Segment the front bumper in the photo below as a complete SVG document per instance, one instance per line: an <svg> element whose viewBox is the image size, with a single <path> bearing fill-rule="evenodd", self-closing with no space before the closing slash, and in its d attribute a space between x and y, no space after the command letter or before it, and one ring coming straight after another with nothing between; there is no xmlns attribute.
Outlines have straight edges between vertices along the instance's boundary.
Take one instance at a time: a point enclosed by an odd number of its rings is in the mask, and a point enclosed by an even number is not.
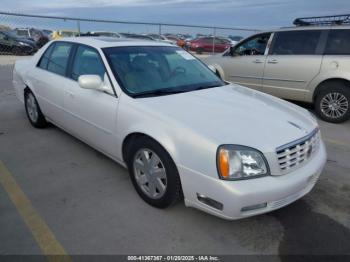
<svg viewBox="0 0 350 262"><path fill-rule="evenodd" d="M236 181L226 181L204 175L184 167L178 167L182 183L186 206L194 207L225 219L233 220L264 213L280 208L289 204L309 193L316 183L321 173L326 162L326 153L324 144L321 141L319 149L306 165L285 175L279 176L269 176L255 179ZM214 208L198 200L198 194L205 196L223 204L222 210ZM242 212L242 208L244 208L266 203L265 207Z"/></svg>

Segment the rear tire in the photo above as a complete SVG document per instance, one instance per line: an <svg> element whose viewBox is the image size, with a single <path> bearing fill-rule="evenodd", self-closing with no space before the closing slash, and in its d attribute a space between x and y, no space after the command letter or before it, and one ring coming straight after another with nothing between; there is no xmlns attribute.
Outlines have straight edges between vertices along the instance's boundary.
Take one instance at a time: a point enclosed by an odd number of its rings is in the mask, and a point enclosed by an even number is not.
<svg viewBox="0 0 350 262"><path fill-rule="evenodd" d="M144 136L141 136L131 143L127 151L127 164L132 182L138 194L144 201L152 206L159 208L165 208L177 202L182 196L181 184L178 172L175 164L167 151L158 143L152 139Z"/></svg>
<svg viewBox="0 0 350 262"><path fill-rule="evenodd" d="M35 97L33 93L29 90L27 91L26 91L24 96L25 106L26 113L29 121L32 125L33 126L37 128L44 128L48 126L48 124L43 114Z"/></svg>
<svg viewBox="0 0 350 262"><path fill-rule="evenodd" d="M324 83L316 97L315 102L315 108L316 112L321 119L328 122L335 123L342 123L350 118L350 86L346 85L346 83L341 81L334 81Z"/></svg>

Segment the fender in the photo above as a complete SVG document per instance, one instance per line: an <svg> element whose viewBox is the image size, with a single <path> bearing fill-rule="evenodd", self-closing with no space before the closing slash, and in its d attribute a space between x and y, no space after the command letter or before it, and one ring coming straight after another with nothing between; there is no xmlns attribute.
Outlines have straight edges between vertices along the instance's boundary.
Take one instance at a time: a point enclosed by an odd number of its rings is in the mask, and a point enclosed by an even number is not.
<svg viewBox="0 0 350 262"><path fill-rule="evenodd" d="M322 83L329 80L342 80L349 81L350 83L350 76L349 72L343 71L345 70L341 70L336 72L332 71L325 74L322 73L320 74L315 78L312 81L309 85L308 90L309 88L309 92L307 93L305 98L307 102L313 102L313 100L316 94L315 92L317 92L317 87Z"/></svg>
<svg viewBox="0 0 350 262"><path fill-rule="evenodd" d="M174 140L165 132L160 129L156 130L158 129L149 128L148 125L137 124L129 127L123 134L119 140L118 147L119 148L118 153L118 158L122 159L124 161L122 154L122 150L123 144L125 140L129 135L136 134L142 134L151 138L159 143L170 155L175 163L178 162L178 154Z"/></svg>

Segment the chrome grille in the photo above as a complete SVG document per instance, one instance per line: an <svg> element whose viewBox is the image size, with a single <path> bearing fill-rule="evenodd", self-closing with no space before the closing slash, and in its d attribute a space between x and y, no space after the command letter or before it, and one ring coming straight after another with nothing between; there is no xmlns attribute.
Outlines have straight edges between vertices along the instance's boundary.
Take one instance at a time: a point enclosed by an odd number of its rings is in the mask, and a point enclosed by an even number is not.
<svg viewBox="0 0 350 262"><path fill-rule="evenodd" d="M317 150L319 146L320 142L320 133L318 128L313 130L310 134L302 138L282 146L276 149L277 159L280 170L286 173L292 169L294 169L303 164L307 162L314 154Z"/></svg>

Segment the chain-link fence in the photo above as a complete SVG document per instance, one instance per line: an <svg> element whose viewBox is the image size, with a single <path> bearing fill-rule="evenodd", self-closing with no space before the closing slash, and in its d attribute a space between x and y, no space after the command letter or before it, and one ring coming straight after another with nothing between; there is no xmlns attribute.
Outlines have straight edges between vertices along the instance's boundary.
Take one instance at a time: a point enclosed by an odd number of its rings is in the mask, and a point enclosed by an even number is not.
<svg viewBox="0 0 350 262"><path fill-rule="evenodd" d="M78 36L100 36L121 37L145 39L156 41L162 41L172 43L180 46L190 51L198 53L213 53L222 52L239 40L259 31L258 29L226 27L218 27L178 24L151 23L139 22L105 20L87 19L68 17L59 17L39 15L33 15L4 12L0 12L0 55L8 54L13 55L30 55L34 53L39 49L47 42L53 39L61 39L65 37Z"/></svg>

